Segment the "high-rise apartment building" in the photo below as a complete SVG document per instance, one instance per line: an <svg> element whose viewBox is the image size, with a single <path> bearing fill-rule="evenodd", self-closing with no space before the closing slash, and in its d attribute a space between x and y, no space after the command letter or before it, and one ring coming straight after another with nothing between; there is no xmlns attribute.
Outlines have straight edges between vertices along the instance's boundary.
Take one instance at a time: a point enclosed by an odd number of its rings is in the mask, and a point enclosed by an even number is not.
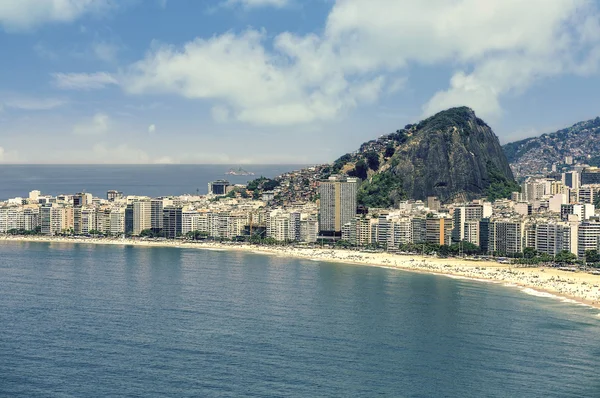
<svg viewBox="0 0 600 398"><path fill-rule="evenodd" d="M578 231L578 257L583 258L586 251L591 250L595 250L600 251L600 221L588 221L580 224Z"/></svg>
<svg viewBox="0 0 600 398"><path fill-rule="evenodd" d="M165 237L170 239L174 239L182 234L182 207L168 206L163 209L163 216L162 229Z"/></svg>
<svg viewBox="0 0 600 398"><path fill-rule="evenodd" d="M454 209L453 218L453 223L452 240L455 242L466 240L465 237L465 223L469 221L478 221L483 218L484 214L484 206L480 204L467 204L467 205L458 207Z"/></svg>
<svg viewBox="0 0 600 398"><path fill-rule="evenodd" d="M562 204L561 207L561 218L566 221L569 219L569 215L577 215L580 222L588 219L594 215L595 211L595 206L592 204Z"/></svg>
<svg viewBox="0 0 600 398"><path fill-rule="evenodd" d="M594 167L590 167L581 172L581 177L580 181L582 186L584 185L595 184L600 184L600 168Z"/></svg>
<svg viewBox="0 0 600 398"><path fill-rule="evenodd" d="M354 178L332 177L326 181L322 181L319 186L320 202L320 220L319 229L322 235L337 236L341 235L342 226L352 220L356 216L357 202L357 195L358 179Z"/></svg>
<svg viewBox="0 0 600 398"><path fill-rule="evenodd" d="M164 205L162 199L151 199L151 224L150 228L155 232L161 231L163 228L163 211Z"/></svg>
<svg viewBox="0 0 600 398"><path fill-rule="evenodd" d="M411 234L413 243L422 243L426 242L426 219L422 217L415 217L411 219Z"/></svg>
<svg viewBox="0 0 600 398"><path fill-rule="evenodd" d="M579 203L588 204L594 204L595 197L595 193L596 193L594 188L590 186L582 186L578 191L578 201Z"/></svg>
<svg viewBox="0 0 600 398"><path fill-rule="evenodd" d="M133 235L139 235L143 231L151 228L151 200L139 200L133 202Z"/></svg>
<svg viewBox="0 0 600 398"><path fill-rule="evenodd" d="M562 183L567 187L574 190L578 190L580 186L580 176L578 172L576 171L571 171L562 174Z"/></svg>
<svg viewBox="0 0 600 398"><path fill-rule="evenodd" d="M573 224L562 222L550 222L546 221L528 225L527 232L527 246L534 248L539 252L548 254L554 256L565 250L577 255L577 224Z"/></svg>
<svg viewBox="0 0 600 398"><path fill-rule="evenodd" d="M121 207L115 207L110 209L109 218L109 227L104 231L109 233L114 236L121 235L125 233L125 208Z"/></svg>
<svg viewBox="0 0 600 398"><path fill-rule="evenodd" d="M525 224L520 220L509 220L505 221L490 221L489 228L488 250L493 253L502 254L513 254L522 252L524 248L525 236Z"/></svg>
<svg viewBox="0 0 600 398"><path fill-rule="evenodd" d="M110 202L114 202L114 201L122 198L123 197L123 193L115 190L111 190L107 191L107 200Z"/></svg>
<svg viewBox="0 0 600 398"><path fill-rule="evenodd" d="M127 235L132 235L134 230L134 217L133 204L128 204L125 209L124 214L124 233Z"/></svg>
<svg viewBox="0 0 600 398"><path fill-rule="evenodd" d="M227 192L227 188L230 184L229 181L225 180L215 180L217 181L209 182L208 185L208 194L211 195L225 195Z"/></svg>
<svg viewBox="0 0 600 398"><path fill-rule="evenodd" d="M426 242L435 244L440 245L450 245L452 236L453 222L452 218L448 217L438 216L440 217L430 217L426 218L425 222L426 230Z"/></svg>

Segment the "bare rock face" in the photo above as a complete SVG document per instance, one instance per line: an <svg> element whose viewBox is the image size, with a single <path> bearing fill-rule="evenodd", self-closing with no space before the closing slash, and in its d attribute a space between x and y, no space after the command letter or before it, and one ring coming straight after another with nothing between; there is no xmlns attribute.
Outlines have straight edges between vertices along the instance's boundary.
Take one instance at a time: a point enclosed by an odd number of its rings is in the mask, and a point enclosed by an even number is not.
<svg viewBox="0 0 600 398"><path fill-rule="evenodd" d="M373 151L382 160L375 171L371 166L368 174L362 173L364 181L359 191L359 202L368 206L389 206L400 200L408 198L425 200L429 196L437 196L443 201L450 201L456 199L468 200L481 197L492 199L510 196L511 192L520 189L515 182L511 169L497 137L486 123L475 115L474 111L466 107L458 107L441 112L415 125L409 125L393 134L381 137L376 141L365 143L352 161L357 166L347 174L360 175L359 165L364 169L361 163L373 163Z"/></svg>
<svg viewBox="0 0 600 398"><path fill-rule="evenodd" d="M421 122L416 126L411 139L397 150L392 161L398 163L390 169L398 178L402 178L402 186L408 197L416 199L424 199L428 196L437 196L444 201L450 200L458 196L468 199L485 195L494 180L500 176L509 181L514 181L513 175L498 139L489 126L475 115L471 109L465 107L449 109Z"/></svg>

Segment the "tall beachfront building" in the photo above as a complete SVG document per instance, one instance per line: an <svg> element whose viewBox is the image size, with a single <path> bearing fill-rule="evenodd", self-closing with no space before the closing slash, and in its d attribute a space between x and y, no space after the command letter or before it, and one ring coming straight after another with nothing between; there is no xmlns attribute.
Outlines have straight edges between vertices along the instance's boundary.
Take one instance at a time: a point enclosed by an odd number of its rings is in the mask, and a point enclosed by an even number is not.
<svg viewBox="0 0 600 398"><path fill-rule="evenodd" d="M156 232L163 230L163 211L164 205L162 197L161 199L151 199L151 229Z"/></svg>
<svg viewBox="0 0 600 398"><path fill-rule="evenodd" d="M168 206L163 208L163 220L161 228L163 228L164 236L167 238L173 239L181 235L182 235L182 207Z"/></svg>
<svg viewBox="0 0 600 398"><path fill-rule="evenodd" d="M133 235L138 235L144 230L151 229L151 200L139 200L134 202L133 203Z"/></svg>
<svg viewBox="0 0 600 398"><path fill-rule="evenodd" d="M357 202L357 196L358 178L346 178L339 176L331 176L328 180L320 182L319 188L320 200L320 220L319 229L322 235L334 236L341 234L342 226L352 220L356 216Z"/></svg>

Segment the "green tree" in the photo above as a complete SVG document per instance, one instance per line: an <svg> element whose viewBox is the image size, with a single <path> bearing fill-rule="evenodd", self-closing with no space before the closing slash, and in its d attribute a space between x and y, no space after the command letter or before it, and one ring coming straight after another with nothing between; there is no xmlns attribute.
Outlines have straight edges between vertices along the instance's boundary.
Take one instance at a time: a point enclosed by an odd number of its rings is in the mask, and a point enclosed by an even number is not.
<svg viewBox="0 0 600 398"><path fill-rule="evenodd" d="M535 258L538 254L538 253L535 249L530 247L526 247L523 251L523 257L529 259Z"/></svg>
<svg viewBox="0 0 600 398"><path fill-rule="evenodd" d="M566 250L564 250L557 254L555 258L558 263L567 264L572 264L576 261L577 257L572 253Z"/></svg>
<svg viewBox="0 0 600 398"><path fill-rule="evenodd" d="M586 262L595 263L600 263L600 255L597 250L586 250L585 253L585 258Z"/></svg>
<svg viewBox="0 0 600 398"><path fill-rule="evenodd" d="M376 152L371 151L366 153L365 156L367 163L368 166L371 170L376 171L378 170L380 165L379 156Z"/></svg>
<svg viewBox="0 0 600 398"><path fill-rule="evenodd" d="M363 180L367 180L367 173L368 169L367 165L363 159L360 159L355 165L354 169L347 174L357 177Z"/></svg>
<svg viewBox="0 0 600 398"><path fill-rule="evenodd" d="M384 155L386 158L390 158L394 155L395 151L395 148L393 144L388 144L385 150Z"/></svg>

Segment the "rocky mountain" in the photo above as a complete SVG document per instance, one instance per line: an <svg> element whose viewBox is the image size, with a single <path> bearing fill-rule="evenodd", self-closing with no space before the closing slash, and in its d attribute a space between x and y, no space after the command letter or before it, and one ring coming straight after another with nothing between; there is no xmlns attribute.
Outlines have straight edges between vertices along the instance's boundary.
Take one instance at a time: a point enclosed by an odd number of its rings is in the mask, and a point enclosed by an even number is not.
<svg viewBox="0 0 600 398"><path fill-rule="evenodd" d="M446 110L418 123L405 126L405 128L363 144L357 152L345 155L334 162L329 168L325 168L324 173L340 173L359 177L364 180L359 190L359 202L367 206L376 207L388 207L398 201L409 198L425 200L429 196L437 196L443 201L458 199L469 200L476 197L487 196L491 199L508 196L512 190L518 190L507 160L496 136L488 125L469 108L460 107Z"/></svg>
<svg viewBox="0 0 600 398"><path fill-rule="evenodd" d="M566 156L571 156L577 161L600 166L600 117L578 123L568 128L549 134L544 134L538 137L533 137L504 145L503 149L515 174L519 177L538 173L545 168L551 169L552 164L563 164Z"/></svg>

